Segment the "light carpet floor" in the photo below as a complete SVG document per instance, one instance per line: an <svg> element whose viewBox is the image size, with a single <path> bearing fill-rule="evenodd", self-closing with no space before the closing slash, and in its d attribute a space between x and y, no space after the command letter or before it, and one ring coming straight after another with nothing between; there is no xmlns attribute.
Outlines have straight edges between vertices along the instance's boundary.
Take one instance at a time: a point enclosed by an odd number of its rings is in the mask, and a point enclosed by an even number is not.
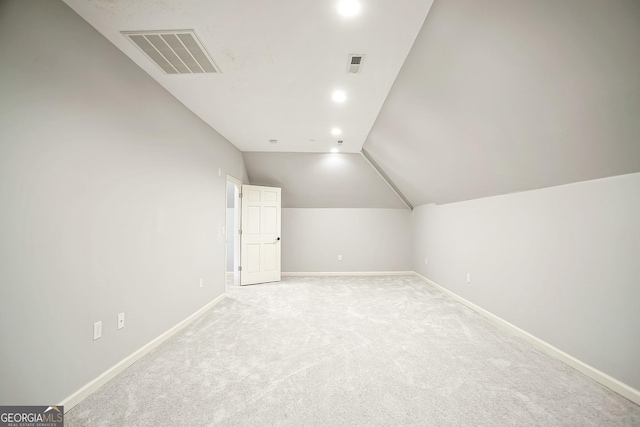
<svg viewBox="0 0 640 427"><path fill-rule="evenodd" d="M482 317L416 277L410 276L382 277L328 277L284 278L282 282L244 287L230 287L225 300L65 414L66 426L198 426L217 425L240 426L382 426L640 426L640 407L604 387L557 360L534 349L529 344L492 325Z"/></svg>

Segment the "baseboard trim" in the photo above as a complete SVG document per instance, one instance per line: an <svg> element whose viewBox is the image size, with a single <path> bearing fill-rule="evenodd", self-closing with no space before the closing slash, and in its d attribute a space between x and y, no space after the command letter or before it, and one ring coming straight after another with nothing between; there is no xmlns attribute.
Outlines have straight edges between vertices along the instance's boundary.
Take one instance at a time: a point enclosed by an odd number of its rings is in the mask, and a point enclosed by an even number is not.
<svg viewBox="0 0 640 427"><path fill-rule="evenodd" d="M63 400L59 405L64 406L64 412L67 412L120 373L147 354L195 320L201 316L211 308L224 299L225 294L222 294L188 317L139 349L116 364Z"/></svg>
<svg viewBox="0 0 640 427"><path fill-rule="evenodd" d="M505 328L516 335L522 338L540 350L549 355L556 358L608 388L640 406L640 391L624 383L572 356L541 339L523 330L507 321L463 298L449 290L416 272L413 273L431 285L437 288L484 317L497 326Z"/></svg>
<svg viewBox="0 0 640 427"><path fill-rule="evenodd" d="M359 272L282 272L280 276L291 276L295 277L310 276L392 276L409 275L413 276L415 273L412 271L361 271Z"/></svg>

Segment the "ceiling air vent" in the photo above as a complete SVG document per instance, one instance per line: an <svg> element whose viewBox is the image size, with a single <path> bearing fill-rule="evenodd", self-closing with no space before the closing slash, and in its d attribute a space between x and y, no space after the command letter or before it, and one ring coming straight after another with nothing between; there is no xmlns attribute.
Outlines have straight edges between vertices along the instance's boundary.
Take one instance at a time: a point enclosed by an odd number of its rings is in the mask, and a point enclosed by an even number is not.
<svg viewBox="0 0 640 427"><path fill-rule="evenodd" d="M350 54L349 56L347 72L355 74L355 73L359 73L361 70L365 55L361 54Z"/></svg>
<svg viewBox="0 0 640 427"><path fill-rule="evenodd" d="M193 30L173 30L169 31L127 31L122 33L136 45L167 74L222 73L219 69Z"/></svg>

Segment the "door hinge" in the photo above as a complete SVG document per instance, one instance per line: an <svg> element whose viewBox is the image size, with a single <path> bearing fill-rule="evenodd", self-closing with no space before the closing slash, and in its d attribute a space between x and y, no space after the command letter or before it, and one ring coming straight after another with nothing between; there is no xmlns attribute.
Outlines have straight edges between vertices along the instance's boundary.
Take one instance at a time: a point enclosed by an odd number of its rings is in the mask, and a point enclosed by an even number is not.
<svg viewBox="0 0 640 427"><path fill-rule="evenodd" d="M243 197L243 193L239 193L239 198L242 199Z"/></svg>
<svg viewBox="0 0 640 427"><path fill-rule="evenodd" d="M242 272L240 271L242 271L242 266L238 266L238 271Z"/></svg>
<svg viewBox="0 0 640 427"><path fill-rule="evenodd" d="M239 234L242 235L242 229L239 229Z"/></svg>

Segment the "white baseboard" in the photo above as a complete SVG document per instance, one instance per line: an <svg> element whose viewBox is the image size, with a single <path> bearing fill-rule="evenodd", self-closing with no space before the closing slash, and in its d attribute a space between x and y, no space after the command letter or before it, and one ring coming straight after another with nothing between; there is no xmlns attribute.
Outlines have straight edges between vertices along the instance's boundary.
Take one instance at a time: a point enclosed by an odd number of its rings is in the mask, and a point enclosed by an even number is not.
<svg viewBox="0 0 640 427"><path fill-rule="evenodd" d="M360 272L282 272L281 276L295 276L299 277L304 276L392 276L409 275L413 276L415 273L412 271L362 271Z"/></svg>
<svg viewBox="0 0 640 427"><path fill-rule="evenodd" d="M535 336L465 299L414 271L414 274L483 316L496 325L507 329L511 332L527 341L545 353L556 358L615 392L628 399L636 404L640 405L640 392L634 388L583 362Z"/></svg>
<svg viewBox="0 0 640 427"><path fill-rule="evenodd" d="M59 405L64 407L65 413L74 407L87 397L145 355L157 347L169 338L181 330L222 300L226 294L222 294L194 313L167 331L122 360L63 400Z"/></svg>

